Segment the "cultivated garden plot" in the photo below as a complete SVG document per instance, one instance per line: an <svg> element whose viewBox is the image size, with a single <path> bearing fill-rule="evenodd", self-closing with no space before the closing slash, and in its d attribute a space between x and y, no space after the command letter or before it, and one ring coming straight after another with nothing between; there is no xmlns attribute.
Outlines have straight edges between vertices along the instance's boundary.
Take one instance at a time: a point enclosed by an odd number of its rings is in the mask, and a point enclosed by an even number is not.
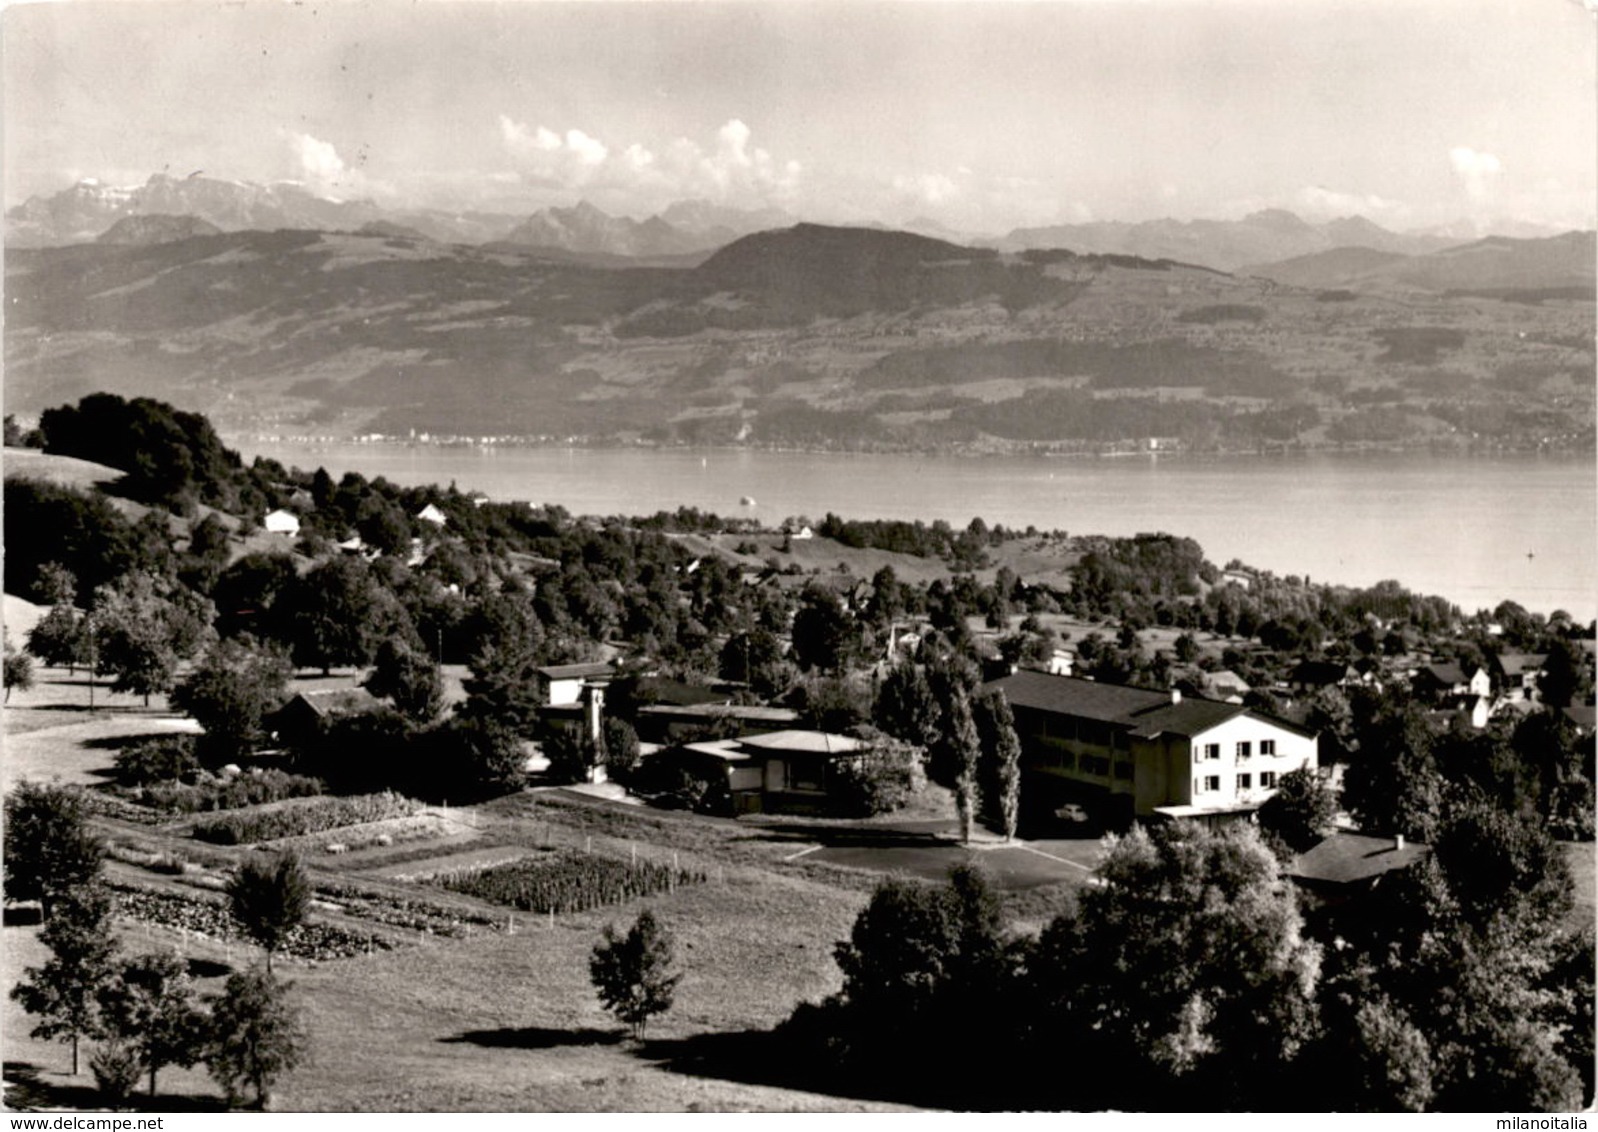
<svg viewBox="0 0 1598 1132"><path fill-rule="evenodd" d="M664 892L674 892L680 885L704 883L706 876L703 870L683 868L635 858L630 860L557 848L515 861L485 868L451 870L425 878L430 884L529 912L565 914L638 899Z"/></svg>

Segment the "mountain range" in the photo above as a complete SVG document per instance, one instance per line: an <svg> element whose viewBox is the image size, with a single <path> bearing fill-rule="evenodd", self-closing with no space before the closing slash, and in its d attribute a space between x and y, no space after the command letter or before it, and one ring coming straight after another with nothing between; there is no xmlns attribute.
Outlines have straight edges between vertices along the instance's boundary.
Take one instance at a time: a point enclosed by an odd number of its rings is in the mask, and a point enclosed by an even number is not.
<svg viewBox="0 0 1598 1132"><path fill-rule="evenodd" d="M322 198L297 183L251 184L196 174L181 178L156 173L143 185L117 188L89 179L53 195L33 197L6 213L7 247L55 246L97 240L124 217L161 215L198 218L223 231L296 229L361 232L380 223L442 242L540 249L564 258L615 266L619 260L687 267L714 250L753 232L791 226L797 218L779 209L739 209L704 201L680 201L643 220L609 215L588 201L526 214L386 208L370 200L341 201ZM1415 256L1474 242L1478 234L1468 224L1427 232L1394 232L1357 215L1314 224L1286 210L1262 210L1235 221L1158 219L1140 222L1101 222L1017 229L998 239L976 239L923 216L898 226L922 235L1009 252L1065 247L1077 252L1170 260L1232 271L1350 247ZM1553 235L1528 225L1495 224L1498 235L1518 237Z"/></svg>
<svg viewBox="0 0 1598 1132"><path fill-rule="evenodd" d="M1368 445L1592 446L1594 430L1594 233L1527 240L1494 238L1422 255L1348 249L1249 276L1163 259L1045 249L1008 252L896 231L801 224L746 235L687 266L600 266L542 247L442 242L395 220L365 220L358 231L235 231L156 241L167 222L124 218L116 240L6 251L6 408L26 415L97 390L156 397L209 415L224 429L274 435L410 435L907 450L1098 452L1161 437L1161 446L1211 450Z"/></svg>

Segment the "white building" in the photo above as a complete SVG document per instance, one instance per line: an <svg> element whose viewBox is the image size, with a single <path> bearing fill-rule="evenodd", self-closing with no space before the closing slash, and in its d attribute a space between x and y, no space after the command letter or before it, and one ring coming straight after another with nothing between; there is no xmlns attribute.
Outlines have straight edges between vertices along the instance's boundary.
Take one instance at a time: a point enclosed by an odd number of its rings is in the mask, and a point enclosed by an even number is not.
<svg viewBox="0 0 1598 1132"><path fill-rule="evenodd" d="M1249 815L1274 793L1281 776L1299 768L1318 768L1318 739L1310 732L1235 704L1023 670L985 685L1005 692L1023 748L1023 766L1033 787L1062 800L1090 802L1111 822L1154 817L1180 817L1217 821Z"/></svg>
<svg viewBox="0 0 1598 1132"><path fill-rule="evenodd" d="M294 512L283 509L277 509L267 514L263 521L263 528L270 533L297 536L300 530L300 520Z"/></svg>

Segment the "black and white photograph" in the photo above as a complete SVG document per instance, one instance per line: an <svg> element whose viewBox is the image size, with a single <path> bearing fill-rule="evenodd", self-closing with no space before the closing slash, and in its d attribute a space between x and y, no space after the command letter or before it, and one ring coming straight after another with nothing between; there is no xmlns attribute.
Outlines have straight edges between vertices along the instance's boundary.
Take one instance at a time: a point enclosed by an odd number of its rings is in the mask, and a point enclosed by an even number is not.
<svg viewBox="0 0 1598 1132"><path fill-rule="evenodd" d="M0 142L3 146L3 899L0 1060L10 1127L196 1132L239 1112L364 1114L442 1129L477 1114L1010 1114L1156 1127L1160 1114L1458 1114L1448 1124L1481 1132L1586 1129L1595 1083L1595 657L1598 641L1598 0L61 0L0 7Z"/></svg>

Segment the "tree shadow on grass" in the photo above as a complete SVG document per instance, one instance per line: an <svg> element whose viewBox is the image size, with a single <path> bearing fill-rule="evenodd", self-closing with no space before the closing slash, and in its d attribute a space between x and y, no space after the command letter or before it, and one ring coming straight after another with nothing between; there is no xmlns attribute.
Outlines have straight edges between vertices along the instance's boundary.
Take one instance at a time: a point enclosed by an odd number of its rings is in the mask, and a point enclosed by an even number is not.
<svg viewBox="0 0 1598 1132"><path fill-rule="evenodd" d="M933 830L886 826L837 826L794 824L764 824L747 828L759 831L752 840L804 843L818 843L829 848L868 848L939 847L950 843Z"/></svg>
<svg viewBox="0 0 1598 1132"><path fill-rule="evenodd" d="M193 733L169 729L141 733L87 738L80 744L86 748L100 750L122 750L147 741L169 738Z"/></svg>
<svg viewBox="0 0 1598 1132"><path fill-rule="evenodd" d="M15 1111L104 1111L107 1107L105 1096L89 1082L90 1078L85 1070L81 1082L60 1083L41 1079L41 1069L33 1063L6 1061L3 1067L5 1108ZM133 1111L178 1112L213 1112L226 1110L226 1106L220 1097L158 1092L156 1096L136 1092L124 1101L124 1108Z"/></svg>
<svg viewBox="0 0 1598 1132"><path fill-rule="evenodd" d="M934 1103L911 1088L894 1089L886 1079L844 1076L803 1056L783 1034L768 1029L703 1033L680 1039L653 1039L645 1041L636 1051L641 1058L659 1063L661 1068L677 1074L743 1084L790 1089L855 1100L921 1105ZM913 1073L904 1080L915 1080Z"/></svg>
<svg viewBox="0 0 1598 1132"><path fill-rule="evenodd" d="M620 1044L628 1036L622 1031L589 1028L507 1027L498 1029L467 1031L440 1039L443 1043L467 1043L489 1048L548 1049L564 1046L588 1046Z"/></svg>

